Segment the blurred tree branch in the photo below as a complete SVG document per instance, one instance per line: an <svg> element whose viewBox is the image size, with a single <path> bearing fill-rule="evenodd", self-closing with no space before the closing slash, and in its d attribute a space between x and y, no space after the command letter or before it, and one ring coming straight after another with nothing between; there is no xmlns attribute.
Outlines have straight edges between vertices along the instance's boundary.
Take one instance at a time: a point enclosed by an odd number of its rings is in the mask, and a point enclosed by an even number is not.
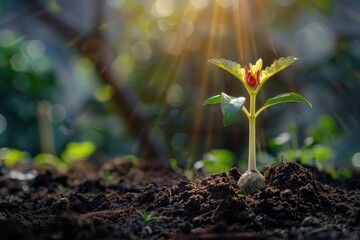
<svg viewBox="0 0 360 240"><path fill-rule="evenodd" d="M32 1L22 0L25 2L30 3L29 8L34 15L47 24L55 31L68 40L71 45L78 49L81 54L92 61L101 80L105 84L111 85L115 91L113 99L116 103L124 115L129 128L134 135L138 138L142 148L142 157L147 158L166 158L168 153L167 147L160 134L156 134L156 128L150 124L152 117L141 111L142 107L142 103L132 88L123 84L119 85L112 75L104 58L103 51L109 51L108 46L103 41L102 36L102 32L100 27L102 19L103 1L101 0L96 1L96 23L94 28L90 33L84 34L64 22L49 12L46 7L37 1Z"/></svg>

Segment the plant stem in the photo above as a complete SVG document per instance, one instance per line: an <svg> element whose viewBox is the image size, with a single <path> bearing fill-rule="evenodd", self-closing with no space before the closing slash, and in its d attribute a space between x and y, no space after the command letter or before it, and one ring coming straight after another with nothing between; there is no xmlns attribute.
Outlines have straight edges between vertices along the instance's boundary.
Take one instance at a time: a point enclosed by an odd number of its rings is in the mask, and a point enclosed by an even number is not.
<svg viewBox="0 0 360 240"><path fill-rule="evenodd" d="M256 114L255 108L256 104L256 95L254 94L250 94L250 105L249 124L249 151L248 166L248 170L252 171L256 171L257 170L256 165L256 119L255 113Z"/></svg>

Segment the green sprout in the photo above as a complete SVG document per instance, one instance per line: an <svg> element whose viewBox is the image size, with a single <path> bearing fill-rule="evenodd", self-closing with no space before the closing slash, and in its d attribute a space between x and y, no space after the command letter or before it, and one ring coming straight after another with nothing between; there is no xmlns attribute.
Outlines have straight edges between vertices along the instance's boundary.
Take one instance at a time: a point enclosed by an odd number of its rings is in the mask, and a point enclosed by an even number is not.
<svg viewBox="0 0 360 240"><path fill-rule="evenodd" d="M156 220L153 216L152 213L148 213L147 211L142 212L138 210L138 212L137 210L139 216L142 221L143 226L143 230L146 230L150 235L152 232L152 228L151 230L150 224L154 222Z"/></svg>
<svg viewBox="0 0 360 240"><path fill-rule="evenodd" d="M116 173L111 171L105 171L103 177L106 182L109 182L114 180L116 176Z"/></svg>
<svg viewBox="0 0 360 240"><path fill-rule="evenodd" d="M248 169L240 178L238 182L238 185L242 193L246 194L250 194L260 189L264 189L266 186L264 176L257 170L256 163L256 119L262 111L271 106L282 103L289 102L302 102L308 104L311 108L311 104L301 95L294 93L287 93L279 95L273 98L268 99L260 109L256 110L256 96L261 88L271 76L284 69L297 60L297 58L290 56L291 57L281 58L274 61L271 66L262 70L263 61L260 58L255 65L249 64L249 68L246 67L242 68L240 64L224 59L210 59L209 62L229 72L239 79L246 89L250 98L249 110L244 106L246 98L242 97L232 97L222 92L221 94L210 97L204 103L204 105L220 103L223 116L223 123L225 127L235 122L239 116L240 111L243 111L249 120L249 146Z"/></svg>

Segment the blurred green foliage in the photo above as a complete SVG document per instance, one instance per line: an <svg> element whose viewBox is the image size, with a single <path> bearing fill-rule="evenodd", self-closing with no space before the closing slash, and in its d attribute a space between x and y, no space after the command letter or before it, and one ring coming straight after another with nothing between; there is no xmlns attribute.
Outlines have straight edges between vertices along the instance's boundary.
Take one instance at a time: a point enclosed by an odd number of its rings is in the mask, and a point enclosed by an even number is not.
<svg viewBox="0 0 360 240"><path fill-rule="evenodd" d="M12 167L17 163L23 161L25 161L29 159L29 155L25 152L21 151L17 149L1 148L0 151L0 159L3 165L7 166L8 167Z"/></svg>
<svg viewBox="0 0 360 240"><path fill-rule="evenodd" d="M73 162L86 159L90 156L95 152L96 148L95 144L91 142L69 142L65 147L64 151L61 153L60 158L52 154L46 153L40 153L34 157L35 164L42 165L49 165L54 167L58 170L63 172L69 168Z"/></svg>
<svg viewBox="0 0 360 240"><path fill-rule="evenodd" d="M58 170L63 172L69 168L73 162L86 159L94 153L96 149L95 144L91 142L69 142L66 146L64 151L61 153L60 157L55 156L55 155L47 153L40 153L34 157L35 164L42 165L49 165L54 167Z"/></svg>
<svg viewBox="0 0 360 240"><path fill-rule="evenodd" d="M88 142L71 142L67 144L64 151L62 152L61 157L64 161L69 163L76 160L83 159L91 155L96 150L96 146L92 142L86 141Z"/></svg>
<svg viewBox="0 0 360 240"><path fill-rule="evenodd" d="M65 150L61 153L61 157L48 153L40 153L33 157L33 160L36 165L43 166L47 165L51 166L60 171L63 172L69 168L73 162L86 159L94 153L96 149L94 143L90 142L70 142L65 146ZM1 163L7 167L12 168L18 163L24 163L32 159L27 152L21 151L16 149L0 148L0 159Z"/></svg>
<svg viewBox="0 0 360 240"><path fill-rule="evenodd" d="M236 155L232 152L226 149L213 149L208 152L206 152L200 160L195 162L194 164L191 162L186 163L185 166L181 166L180 162L176 159L170 159L170 165L173 170L181 174L183 174L187 177L191 179L193 178L195 173L200 172L205 175L208 176L215 173L224 172L228 172L235 165L236 159Z"/></svg>
<svg viewBox="0 0 360 240"><path fill-rule="evenodd" d="M235 154L228 150L224 149L213 149L203 155L202 159L194 164L194 168L195 170L199 170L201 169L204 174L207 175L224 171L224 172L228 172L234 165L236 160L236 158Z"/></svg>
<svg viewBox="0 0 360 240"><path fill-rule="evenodd" d="M0 30L0 147L17 150L29 156L41 154L43 159L49 162L55 162L55 156L71 151L66 148L70 142L89 142L96 144L97 149L113 153L117 150L127 153L131 146L129 137L125 133L121 144L116 144L114 140L120 138L121 131L126 131L121 124L120 118L112 103L108 103L114 91L109 85L91 82L89 78L87 82L81 82L82 78L92 76L94 70L89 60L81 59L75 62L73 66L76 76L79 81L71 80L72 89L82 88L92 93L84 102L76 101L76 95L82 95L84 92L65 93L64 82L60 83L53 64L53 60L47 56L45 43L39 40L26 39L8 29ZM80 111L69 110L69 106L80 105ZM61 160L67 158L67 156L61 156ZM75 156L73 152L69 156ZM12 150L8 153L13 155Z"/></svg>
<svg viewBox="0 0 360 240"><path fill-rule="evenodd" d="M45 100L52 101L60 94L59 90L56 86L55 77L50 64L49 60L42 55L42 46L40 42L31 40L25 41L14 33L2 31L0 35L2 42L0 45L0 109L0 123L2 131L0 133L0 146L5 146L11 148L20 149L34 154L40 152L38 112L39 103Z"/></svg>
<svg viewBox="0 0 360 240"><path fill-rule="evenodd" d="M323 115L313 124L307 127L305 131L306 135L303 143L299 145L299 130L297 124L293 123L288 126L289 131L281 133L276 137L268 141L268 151L277 156L276 159L282 159L286 161L298 161L304 164L317 166L321 170L330 173L334 178L338 178L340 175L348 177L351 171L344 169L337 169L335 163L336 151L334 147L338 140L343 135L333 118L328 115ZM264 163L270 160L263 159L259 159ZM261 156L268 156L264 152ZM270 161L274 160L272 157Z"/></svg>

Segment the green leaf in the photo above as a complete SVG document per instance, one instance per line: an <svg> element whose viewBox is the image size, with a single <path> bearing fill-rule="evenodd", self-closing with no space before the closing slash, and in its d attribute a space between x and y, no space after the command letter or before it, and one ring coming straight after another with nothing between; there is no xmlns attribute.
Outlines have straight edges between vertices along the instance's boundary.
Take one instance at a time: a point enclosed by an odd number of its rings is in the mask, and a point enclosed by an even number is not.
<svg viewBox="0 0 360 240"><path fill-rule="evenodd" d="M227 126L231 124L237 119L242 108L245 102L245 98L244 97L240 97L236 98L229 96L225 93L221 93L221 107L223 115L223 122L224 126Z"/></svg>
<svg viewBox="0 0 360 240"><path fill-rule="evenodd" d="M217 95L211 97L206 100L203 104L204 105L214 104L221 103L221 94Z"/></svg>
<svg viewBox="0 0 360 240"><path fill-rule="evenodd" d="M325 145L316 145L313 150L313 154L315 161L323 161L328 159L332 157L333 153L330 147Z"/></svg>
<svg viewBox="0 0 360 240"><path fill-rule="evenodd" d="M268 107L270 107L270 106L282 103L291 102L302 102L308 104L311 108L312 106L309 101L308 101L302 96L298 94L294 93L285 93L269 99L265 102L264 106L260 109L258 111L256 114L257 117L259 113Z"/></svg>
<svg viewBox="0 0 360 240"><path fill-rule="evenodd" d="M54 166L56 166L61 160L59 158L52 154L46 153L41 153L37 155L34 158L35 163L41 165L48 164Z"/></svg>
<svg viewBox="0 0 360 240"><path fill-rule="evenodd" d="M94 143L89 141L84 141L86 142L71 142L67 144L66 148L62 154L62 159L67 163L69 163L73 161L84 159L90 156L96 149L96 147Z"/></svg>
<svg viewBox="0 0 360 240"><path fill-rule="evenodd" d="M10 167L14 166L17 163L25 160L28 158L27 153L16 149L1 148L0 151L0 158L5 166Z"/></svg>
<svg viewBox="0 0 360 240"><path fill-rule="evenodd" d="M290 65L298 59L292 56L290 56L285 58L283 57L282 57L272 63L270 67L266 67L261 73L261 78L263 82L262 84L269 78L278 72L284 69Z"/></svg>
<svg viewBox="0 0 360 240"><path fill-rule="evenodd" d="M235 163L236 158L234 154L230 151L225 149L214 149L204 154L202 159L203 167L202 167L205 174L208 175L215 173L217 173L223 171L227 172L232 168L234 163Z"/></svg>
<svg viewBox="0 0 360 240"><path fill-rule="evenodd" d="M223 59L209 59L208 62L213 64L229 72L242 81L244 81L244 76L245 74L244 69L241 68L241 65L235 62L229 60Z"/></svg>
<svg viewBox="0 0 360 240"><path fill-rule="evenodd" d="M66 171L68 166L67 167L66 163L56 156L52 154L46 153L40 153L33 158L36 164L41 165L48 165L52 166L61 172L65 172Z"/></svg>

